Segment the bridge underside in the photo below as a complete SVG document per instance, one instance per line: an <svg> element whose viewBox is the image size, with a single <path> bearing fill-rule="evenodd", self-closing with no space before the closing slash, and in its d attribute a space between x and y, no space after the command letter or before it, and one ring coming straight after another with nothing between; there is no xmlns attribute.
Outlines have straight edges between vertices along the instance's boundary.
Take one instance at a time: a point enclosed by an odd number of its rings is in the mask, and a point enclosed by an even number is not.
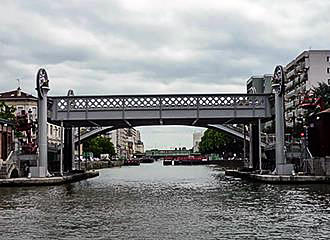
<svg viewBox="0 0 330 240"><path fill-rule="evenodd" d="M209 124L240 124L257 123L257 119L253 118L242 118L238 119L232 118L223 118L201 119L188 119L180 118L178 119L135 119L113 120L108 119L106 120L63 120L64 127L101 127L112 126L115 128L122 128L144 126L171 125L180 125L202 127L208 127ZM60 125L61 121L51 120L49 121L55 124Z"/></svg>

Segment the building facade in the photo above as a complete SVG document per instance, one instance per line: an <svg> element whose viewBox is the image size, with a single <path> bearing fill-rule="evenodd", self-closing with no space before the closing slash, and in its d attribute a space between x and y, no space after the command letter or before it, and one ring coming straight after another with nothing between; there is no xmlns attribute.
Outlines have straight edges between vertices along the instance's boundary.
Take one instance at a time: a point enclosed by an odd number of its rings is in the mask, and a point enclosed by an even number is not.
<svg viewBox="0 0 330 240"><path fill-rule="evenodd" d="M193 152L195 153L199 152L199 145L201 141L204 134L204 132L194 132L193 135Z"/></svg>
<svg viewBox="0 0 330 240"><path fill-rule="evenodd" d="M262 75L254 75L250 77L247 81L246 86L247 84L247 93L253 94L256 93L265 93L267 94L272 92L272 75L270 74L266 74Z"/></svg>
<svg viewBox="0 0 330 240"><path fill-rule="evenodd" d="M19 86L16 90L0 93L0 101L6 104L15 108L16 110L15 115L21 115L23 111L28 114L30 121L37 121L38 113L38 99L32 95L22 91ZM48 142L56 145L60 144L61 138L61 127L53 124L47 123L48 133ZM36 138L36 134L34 132L31 137Z"/></svg>
<svg viewBox="0 0 330 240"><path fill-rule="evenodd" d="M303 121L305 110L301 107L305 97L309 95L314 87L317 87L319 82L324 82L330 84L330 50L309 50L303 52L290 62L286 65L285 70L286 75L285 98L285 112L286 126L295 128L297 121Z"/></svg>
<svg viewBox="0 0 330 240"><path fill-rule="evenodd" d="M141 136L140 131L134 128L120 128L122 129L117 129L106 134L104 135L111 139L112 144L113 143L116 153L118 157L131 158L132 158L134 154L139 153L144 153L144 145L142 141L141 140Z"/></svg>

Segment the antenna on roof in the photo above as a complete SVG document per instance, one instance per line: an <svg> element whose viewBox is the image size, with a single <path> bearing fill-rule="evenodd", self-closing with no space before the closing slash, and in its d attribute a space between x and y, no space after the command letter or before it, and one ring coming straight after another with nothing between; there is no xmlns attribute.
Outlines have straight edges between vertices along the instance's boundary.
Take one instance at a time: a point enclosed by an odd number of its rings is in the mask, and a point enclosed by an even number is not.
<svg viewBox="0 0 330 240"><path fill-rule="evenodd" d="M18 83L18 87L20 90L20 85L21 83L19 78L16 79Z"/></svg>

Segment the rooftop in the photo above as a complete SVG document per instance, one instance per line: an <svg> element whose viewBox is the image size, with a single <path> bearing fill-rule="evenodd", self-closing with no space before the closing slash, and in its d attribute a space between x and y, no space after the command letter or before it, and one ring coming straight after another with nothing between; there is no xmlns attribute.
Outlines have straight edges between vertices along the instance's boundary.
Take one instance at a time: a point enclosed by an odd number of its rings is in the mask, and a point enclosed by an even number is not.
<svg viewBox="0 0 330 240"><path fill-rule="evenodd" d="M9 91L0 93L0 100L20 100L37 100L38 98L28 93L24 92L19 88L18 88L15 90Z"/></svg>

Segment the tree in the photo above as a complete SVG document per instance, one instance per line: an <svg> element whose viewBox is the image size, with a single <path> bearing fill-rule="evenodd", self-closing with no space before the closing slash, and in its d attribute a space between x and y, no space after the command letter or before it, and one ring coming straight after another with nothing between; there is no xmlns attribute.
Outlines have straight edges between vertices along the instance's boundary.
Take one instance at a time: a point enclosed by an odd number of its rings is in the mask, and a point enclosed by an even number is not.
<svg viewBox="0 0 330 240"><path fill-rule="evenodd" d="M86 152L93 152L94 156L96 157L100 157L101 154L108 154L111 156L115 155L115 150L113 145L109 138L107 138L103 136L97 136L85 142L83 146L83 151Z"/></svg>
<svg viewBox="0 0 330 240"><path fill-rule="evenodd" d="M319 82L317 87L313 88L312 91L313 93L311 97L315 99L320 99L317 106L312 108L307 109L306 113L304 114L305 124L307 124L307 125L313 121L315 114L316 114L325 109L326 109L330 108L330 85L326 83L322 82Z"/></svg>
<svg viewBox="0 0 330 240"><path fill-rule="evenodd" d="M317 98L321 98L323 102L324 106L325 109L330 108L330 85L326 83L322 82L319 82L318 85L318 87L314 88L313 93L314 97Z"/></svg>
<svg viewBox="0 0 330 240"><path fill-rule="evenodd" d="M9 106L4 102L0 102L0 118L2 119L11 120L15 120L15 111L16 111L15 107L11 106Z"/></svg>
<svg viewBox="0 0 330 240"><path fill-rule="evenodd" d="M216 153L220 155L232 155L233 153L240 154L243 152L243 141L237 139L230 135L226 133L211 129L207 129L209 130L206 130L203 136L199 145L201 154L205 154Z"/></svg>

